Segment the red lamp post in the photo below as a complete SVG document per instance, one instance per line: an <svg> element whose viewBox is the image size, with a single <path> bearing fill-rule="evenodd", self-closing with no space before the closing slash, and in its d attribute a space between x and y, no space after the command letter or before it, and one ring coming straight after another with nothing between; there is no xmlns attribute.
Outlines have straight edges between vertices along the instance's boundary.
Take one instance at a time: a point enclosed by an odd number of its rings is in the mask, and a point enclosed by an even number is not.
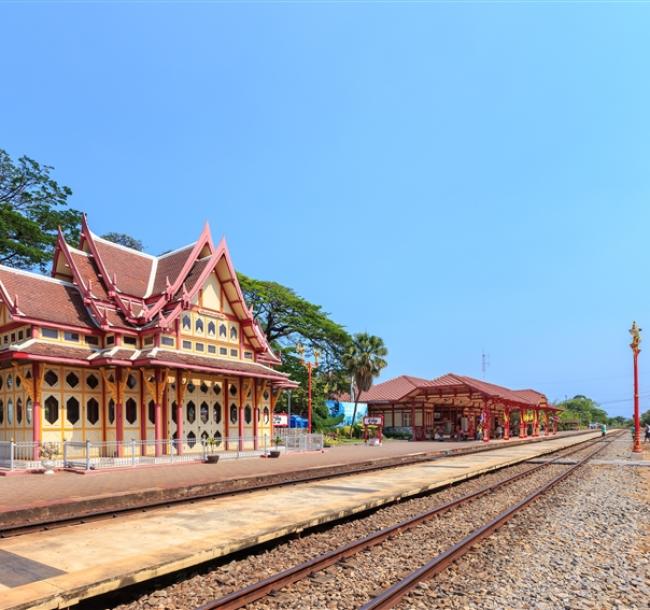
<svg viewBox="0 0 650 610"><path fill-rule="evenodd" d="M318 350L313 350L314 362L306 360L304 356L304 346L299 342L296 346L296 350L300 356L302 365L306 367L308 372L308 433L311 434L312 430L312 370L318 367L318 359L320 354Z"/></svg>
<svg viewBox="0 0 650 610"><path fill-rule="evenodd" d="M641 330L634 321L632 326L629 330L632 337L632 342L630 346L633 352L634 386L634 435L633 452L637 453L641 453L642 451L640 444L640 429L639 406L638 383L638 355L640 351L639 345L641 341L640 334Z"/></svg>

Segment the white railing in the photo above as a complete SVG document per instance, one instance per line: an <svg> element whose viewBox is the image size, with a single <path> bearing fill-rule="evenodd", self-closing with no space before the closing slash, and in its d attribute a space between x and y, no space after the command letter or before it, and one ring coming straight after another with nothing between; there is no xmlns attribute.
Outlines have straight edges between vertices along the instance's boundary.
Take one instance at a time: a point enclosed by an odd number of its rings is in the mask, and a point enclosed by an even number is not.
<svg viewBox="0 0 650 610"><path fill-rule="evenodd" d="M185 438L180 441L175 439L110 441L66 441L55 443L43 443L53 450L54 467L89 470L135 466L147 464L167 464L208 460L208 455L218 455L220 460L235 459L268 455L272 449L285 453L304 451L320 451L323 447L323 435L291 431L291 434L276 434L272 439L267 435L256 437L226 437L216 440ZM0 468L12 470L41 468L40 443L0 441Z"/></svg>

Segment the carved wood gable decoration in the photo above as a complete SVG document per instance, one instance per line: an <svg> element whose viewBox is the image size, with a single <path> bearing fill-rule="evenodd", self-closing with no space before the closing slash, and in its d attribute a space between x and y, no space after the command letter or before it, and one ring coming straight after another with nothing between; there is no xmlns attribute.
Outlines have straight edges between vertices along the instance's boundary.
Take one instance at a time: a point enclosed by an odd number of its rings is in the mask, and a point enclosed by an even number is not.
<svg viewBox="0 0 650 610"><path fill-rule="evenodd" d="M148 394L154 402L156 404L162 404L163 395L168 383L168 379L169 373L168 369L164 369L161 374L157 370L148 369L143 371L142 378Z"/></svg>
<svg viewBox="0 0 650 610"><path fill-rule="evenodd" d="M266 391L268 387L268 381L263 379L263 383L258 384L257 388L256 403L258 406L261 402L261 399L263 395L264 391Z"/></svg>
<svg viewBox="0 0 650 610"><path fill-rule="evenodd" d="M114 377L114 381L111 382L109 372L104 368L100 368L101 373L105 386L114 402L116 405L123 404L123 399L128 379L128 375L122 375L122 378L119 383L115 381L116 377Z"/></svg>

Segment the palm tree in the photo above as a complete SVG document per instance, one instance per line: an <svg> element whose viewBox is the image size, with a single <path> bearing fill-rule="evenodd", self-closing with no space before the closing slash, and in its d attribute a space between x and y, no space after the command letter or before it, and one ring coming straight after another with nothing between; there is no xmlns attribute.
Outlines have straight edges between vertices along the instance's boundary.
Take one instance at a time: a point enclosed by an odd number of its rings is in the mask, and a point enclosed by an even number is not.
<svg viewBox="0 0 650 610"><path fill-rule="evenodd" d="M342 362L353 379L355 388L354 395L354 407L350 431L352 437L352 428L355 422L358 404L361 393L369 390L372 386L374 378L378 376L383 368L388 365L384 358L389 353L380 337L374 336L367 333L358 333L353 336L352 342L343 356Z"/></svg>

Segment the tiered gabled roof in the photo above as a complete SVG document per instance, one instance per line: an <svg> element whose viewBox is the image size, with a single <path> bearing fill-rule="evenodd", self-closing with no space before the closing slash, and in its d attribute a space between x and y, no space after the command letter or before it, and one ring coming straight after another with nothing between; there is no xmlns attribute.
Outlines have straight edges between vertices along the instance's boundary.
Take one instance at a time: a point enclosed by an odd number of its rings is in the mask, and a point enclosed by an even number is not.
<svg viewBox="0 0 650 610"><path fill-rule="evenodd" d="M400 376L389 380L372 387L368 391L361 393L360 402L389 402L398 401L418 387L422 383L426 383L426 379L405 375Z"/></svg>
<svg viewBox="0 0 650 610"><path fill-rule="evenodd" d="M60 231L56 245L51 278L0 266L0 300L6 303L13 318L107 332L116 330L130 334L152 329L170 330L181 312L189 308L193 300L213 272L217 277L233 312L240 324L243 336L256 355L256 360L265 364L277 364L281 361L272 351L265 337L256 324L253 314L246 304L224 239L215 247L207 223L196 242L158 257L143 253L108 241L92 233L84 216L82 221L80 245L78 249L68 245Z"/></svg>
<svg viewBox="0 0 650 610"><path fill-rule="evenodd" d="M379 403L384 402L407 402L415 397L430 396L448 397L466 393L498 401L532 407L547 407L547 400L545 395L534 390L512 390L506 387L473 378L452 373L447 374L430 380L403 375L377 385L361 395L361 402Z"/></svg>

